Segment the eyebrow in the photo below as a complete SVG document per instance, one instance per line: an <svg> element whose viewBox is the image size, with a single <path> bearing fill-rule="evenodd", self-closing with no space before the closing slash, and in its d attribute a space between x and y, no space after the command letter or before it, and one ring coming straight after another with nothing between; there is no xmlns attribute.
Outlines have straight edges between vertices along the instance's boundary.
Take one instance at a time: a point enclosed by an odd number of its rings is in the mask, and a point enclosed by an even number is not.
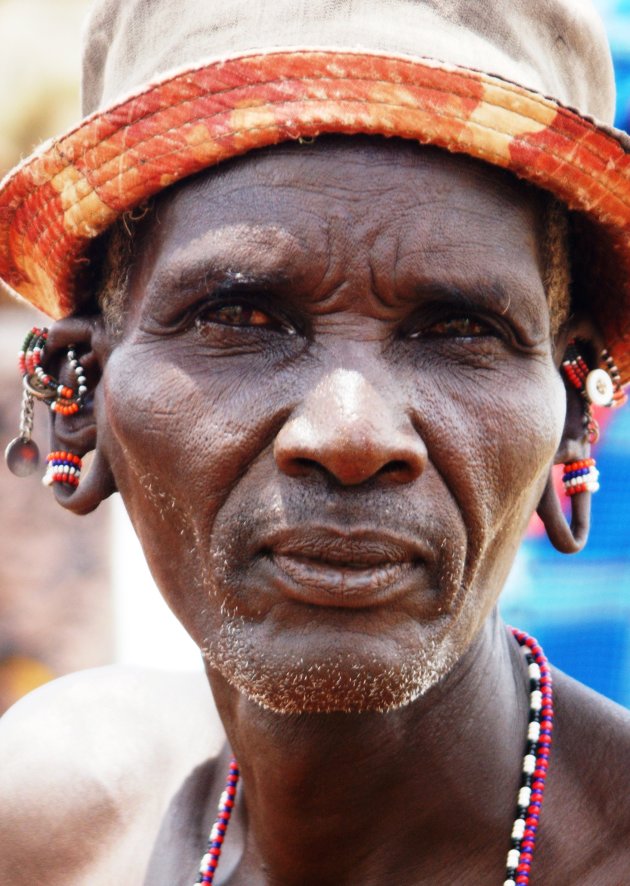
<svg viewBox="0 0 630 886"><path fill-rule="evenodd" d="M433 280L420 282L413 287L414 294L417 298L451 302L466 308L491 307L495 310L498 304L505 304L505 313L509 310L513 299L503 281L497 280L478 280L472 279L461 284L454 284Z"/></svg>
<svg viewBox="0 0 630 886"><path fill-rule="evenodd" d="M540 324L540 313L526 296L525 288L515 280L507 282L498 278L483 280L474 278L462 284L450 284L443 281L424 281L414 286L413 291L416 297L424 302L443 303L467 310L491 310L503 316L513 316L515 308L525 309L525 321L536 329Z"/></svg>
<svg viewBox="0 0 630 886"><path fill-rule="evenodd" d="M159 271L149 284L149 296L155 295L167 291L184 295L196 292L202 294L212 289L232 290L240 287L249 288L253 287L270 288L288 283L288 275L285 268L261 270L242 269L233 263L227 264L203 260L196 263L174 264Z"/></svg>

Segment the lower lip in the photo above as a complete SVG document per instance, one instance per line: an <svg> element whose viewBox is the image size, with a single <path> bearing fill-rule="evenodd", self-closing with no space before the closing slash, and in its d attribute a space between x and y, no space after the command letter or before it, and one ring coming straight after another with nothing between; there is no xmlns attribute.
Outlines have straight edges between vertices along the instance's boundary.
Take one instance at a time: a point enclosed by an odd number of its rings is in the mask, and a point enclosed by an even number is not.
<svg viewBox="0 0 630 886"><path fill-rule="evenodd" d="M275 554L269 560L287 581L283 582L291 597L315 605L356 607L382 604L389 601L417 569L418 565L410 561L377 564L364 567L357 567L312 560L300 557Z"/></svg>

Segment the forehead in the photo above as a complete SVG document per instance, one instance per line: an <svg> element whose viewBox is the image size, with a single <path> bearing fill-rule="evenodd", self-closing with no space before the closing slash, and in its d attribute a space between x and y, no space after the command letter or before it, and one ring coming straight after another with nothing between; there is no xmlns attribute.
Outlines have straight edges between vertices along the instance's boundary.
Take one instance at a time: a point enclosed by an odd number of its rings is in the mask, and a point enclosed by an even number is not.
<svg viewBox="0 0 630 886"><path fill-rule="evenodd" d="M290 143L248 155L207 172L160 195L138 241L144 280L184 275L194 268L201 273L218 268L236 272L301 276L357 272L369 268L372 277L384 291L409 274L417 280L447 277L451 283L498 275L507 289L533 274L540 279L539 235L542 195L505 172L475 160L396 139L328 137L310 144Z"/></svg>

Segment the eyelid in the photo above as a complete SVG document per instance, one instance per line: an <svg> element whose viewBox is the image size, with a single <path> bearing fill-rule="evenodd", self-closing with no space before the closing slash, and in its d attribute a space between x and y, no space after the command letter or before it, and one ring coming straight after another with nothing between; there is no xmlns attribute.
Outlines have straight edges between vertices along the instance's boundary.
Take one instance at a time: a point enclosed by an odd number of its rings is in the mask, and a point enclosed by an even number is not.
<svg viewBox="0 0 630 886"><path fill-rule="evenodd" d="M231 291L227 292L225 290L209 294L198 302L189 313L189 323L196 323L201 319L204 313L208 313L232 306L246 307L266 314L273 322L269 326L232 324L209 320L206 322L234 329L281 329L289 335L295 335L298 331L296 324L286 317L285 313L276 307L269 309L269 294L255 290L251 292L243 291L242 287L229 287Z"/></svg>
<svg viewBox="0 0 630 886"><path fill-rule="evenodd" d="M508 333L495 322L482 313L464 309L446 309L432 311L428 317L423 318L422 322L417 320L411 324L413 330L406 335L411 339L416 339L429 334L432 327L438 324L462 320L478 324L487 329L487 333L476 335L444 335L444 337L457 338L468 338L475 337L480 338L488 336L499 337L504 337Z"/></svg>

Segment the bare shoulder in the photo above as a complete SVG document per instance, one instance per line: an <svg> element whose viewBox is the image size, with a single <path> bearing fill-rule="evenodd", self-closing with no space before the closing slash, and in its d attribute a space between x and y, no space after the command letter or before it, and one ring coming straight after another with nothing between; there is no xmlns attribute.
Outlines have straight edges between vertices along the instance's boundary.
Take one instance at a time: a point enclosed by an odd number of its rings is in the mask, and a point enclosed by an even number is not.
<svg viewBox="0 0 630 886"><path fill-rule="evenodd" d="M549 793L544 814L563 824L565 843L571 845L571 858L579 866L580 876L577 880L585 886L624 882L630 862L630 712L561 673L555 673L555 703L556 713L553 750L549 776Z"/></svg>
<svg viewBox="0 0 630 886"><path fill-rule="evenodd" d="M158 831L162 816L172 797L192 769L221 749L223 734L204 674L172 674L135 669L103 668L66 676L32 693L7 712L0 722L0 882L18 885L37 882L41 875L42 849L45 845L47 883L73 886L89 882L96 885L111 883L114 866L138 867L137 882L142 882L142 866L147 862L136 853L140 841L150 845L151 834Z"/></svg>
<svg viewBox="0 0 630 886"><path fill-rule="evenodd" d="M555 703L557 718L556 730L557 738L566 745L570 762L584 774L598 770L601 779L612 780L617 786L625 785L630 805L630 710L622 707L560 672L555 673Z"/></svg>

